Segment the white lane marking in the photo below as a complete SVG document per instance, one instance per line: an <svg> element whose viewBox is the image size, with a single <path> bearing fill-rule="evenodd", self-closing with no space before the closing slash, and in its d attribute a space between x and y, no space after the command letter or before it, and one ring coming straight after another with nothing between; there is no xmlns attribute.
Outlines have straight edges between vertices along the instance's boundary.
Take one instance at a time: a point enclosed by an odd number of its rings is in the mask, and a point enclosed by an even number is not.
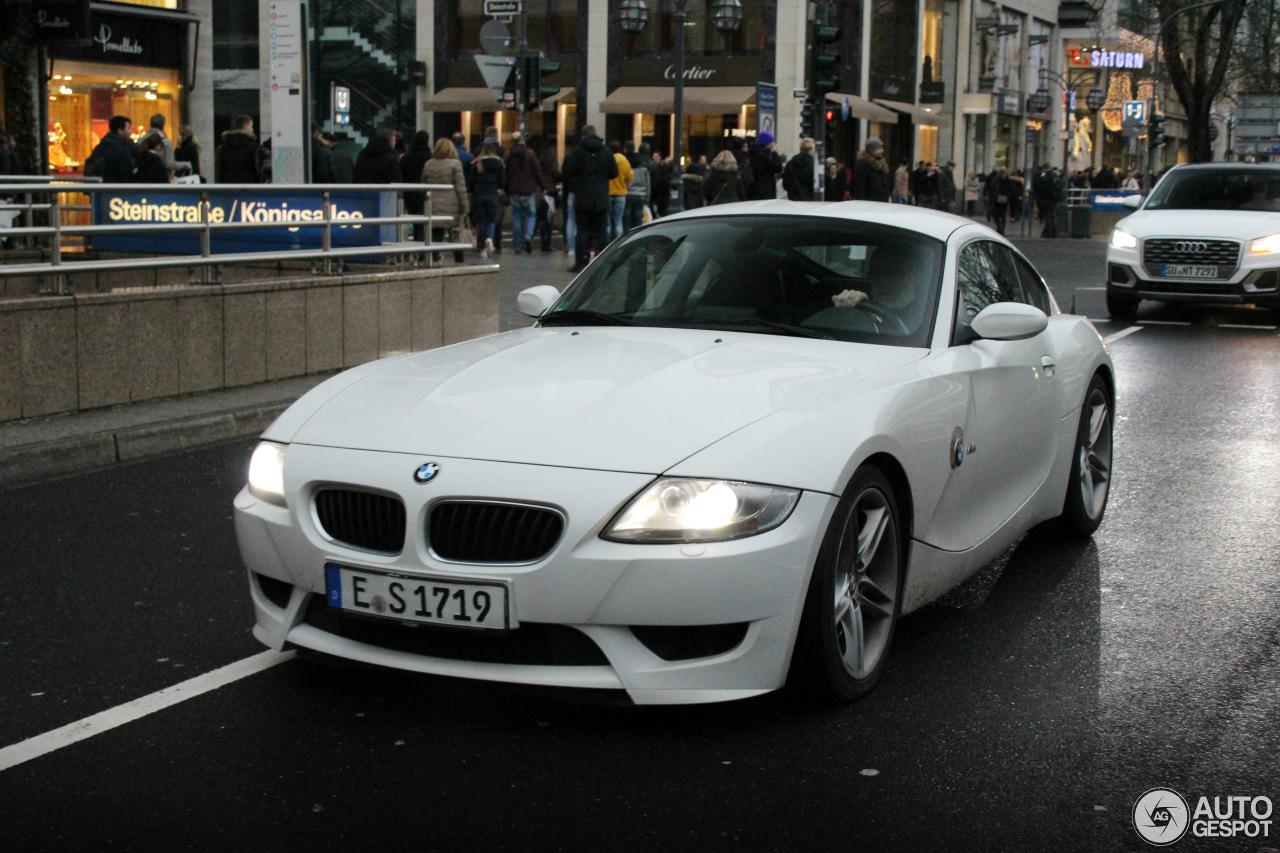
<svg viewBox="0 0 1280 853"><path fill-rule="evenodd" d="M0 772L25 762L177 704L292 659L295 651L282 652L268 650L148 695L10 746L0 749Z"/></svg>
<svg viewBox="0 0 1280 853"><path fill-rule="evenodd" d="M1270 325L1238 324L1221 323L1217 325L1220 328L1247 329L1275 331L1278 326Z"/></svg>
<svg viewBox="0 0 1280 853"><path fill-rule="evenodd" d="M1103 340L1104 344L1108 344L1133 334L1142 330L1142 326L1131 326L1107 336Z"/></svg>
<svg viewBox="0 0 1280 853"><path fill-rule="evenodd" d="M1145 325L1157 325L1180 326L1188 326L1193 325L1188 321L1178 321L1156 320L1139 320L1138 323Z"/></svg>

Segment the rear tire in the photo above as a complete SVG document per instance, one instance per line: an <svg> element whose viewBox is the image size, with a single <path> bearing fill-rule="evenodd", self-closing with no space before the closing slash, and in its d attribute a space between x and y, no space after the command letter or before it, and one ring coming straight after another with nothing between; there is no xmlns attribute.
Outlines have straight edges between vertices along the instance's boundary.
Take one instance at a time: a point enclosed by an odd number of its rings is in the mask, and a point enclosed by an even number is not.
<svg viewBox="0 0 1280 853"><path fill-rule="evenodd" d="M807 595L792 666L792 674L809 691L823 700L844 704L868 695L882 676L900 613L906 555L896 499L890 482L878 468L867 464L857 469L835 511L819 553Z"/></svg>
<svg viewBox="0 0 1280 853"><path fill-rule="evenodd" d="M1057 520L1057 530L1068 538L1087 538L1094 533L1102 521L1109 495L1113 456L1114 400L1105 379L1097 373L1091 381L1084 396L1077 433L1072 453L1072 463L1062 515Z"/></svg>
<svg viewBox="0 0 1280 853"><path fill-rule="evenodd" d="M1123 293L1108 286L1106 293L1106 303L1109 315L1113 319L1132 323L1136 318L1137 309L1140 303L1140 298L1131 294Z"/></svg>

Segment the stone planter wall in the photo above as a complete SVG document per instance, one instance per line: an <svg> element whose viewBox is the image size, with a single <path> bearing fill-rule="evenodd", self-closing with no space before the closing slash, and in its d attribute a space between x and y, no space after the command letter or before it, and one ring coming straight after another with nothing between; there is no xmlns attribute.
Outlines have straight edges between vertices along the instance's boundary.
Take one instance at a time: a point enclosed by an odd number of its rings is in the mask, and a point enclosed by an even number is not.
<svg viewBox="0 0 1280 853"><path fill-rule="evenodd" d="M128 292L0 300L0 417L1 422L251 384L350 367L385 356L443 346L499 331L497 266L407 270L194 287L144 289Z"/></svg>

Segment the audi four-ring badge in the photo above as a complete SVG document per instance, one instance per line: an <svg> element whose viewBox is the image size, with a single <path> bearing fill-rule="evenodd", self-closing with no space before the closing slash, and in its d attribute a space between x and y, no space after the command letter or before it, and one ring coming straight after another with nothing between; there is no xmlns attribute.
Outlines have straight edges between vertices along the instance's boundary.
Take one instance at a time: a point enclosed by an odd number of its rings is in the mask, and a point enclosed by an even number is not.
<svg viewBox="0 0 1280 853"><path fill-rule="evenodd" d="M436 349L377 360L330 378L297 401L266 430L252 457L247 485L235 499L235 524L255 612L254 636L270 647L443 676L587 690L641 704L718 702L767 693L792 680L842 702L864 696L881 680L899 619L956 586L1040 523L1061 537L1088 537L1103 520L1111 482L1115 379L1111 359L1089 319L1061 313L1042 278L1012 244L984 224L922 208L867 202L832 204L768 201L718 205L669 216L628 232L605 249L566 290L532 286L516 302L535 325Z"/></svg>
<svg viewBox="0 0 1280 853"><path fill-rule="evenodd" d="M1158 183L1148 197L1132 195L1124 203L1137 211L1119 221L1112 233L1106 262L1106 295L1109 312L1116 320L1134 320L1141 300L1214 302L1280 308L1280 164L1247 164L1219 163L1175 166Z"/></svg>

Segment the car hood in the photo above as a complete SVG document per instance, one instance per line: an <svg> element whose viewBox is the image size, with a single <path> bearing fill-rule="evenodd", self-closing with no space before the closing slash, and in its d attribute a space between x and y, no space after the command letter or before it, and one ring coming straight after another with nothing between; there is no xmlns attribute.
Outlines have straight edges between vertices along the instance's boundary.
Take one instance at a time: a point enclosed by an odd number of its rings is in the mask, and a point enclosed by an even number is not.
<svg viewBox="0 0 1280 853"><path fill-rule="evenodd" d="M301 411L283 416L265 437L324 446L657 474L751 422L801 401L924 357L926 350L709 330L586 327L520 330L392 360L326 395L322 385L295 406Z"/></svg>
<svg viewBox="0 0 1280 853"><path fill-rule="evenodd" d="M1159 210L1153 211L1143 210L1126 217L1117 223L1117 227L1139 238L1158 236L1181 237L1224 238L1248 240L1280 232L1280 213L1249 211Z"/></svg>

